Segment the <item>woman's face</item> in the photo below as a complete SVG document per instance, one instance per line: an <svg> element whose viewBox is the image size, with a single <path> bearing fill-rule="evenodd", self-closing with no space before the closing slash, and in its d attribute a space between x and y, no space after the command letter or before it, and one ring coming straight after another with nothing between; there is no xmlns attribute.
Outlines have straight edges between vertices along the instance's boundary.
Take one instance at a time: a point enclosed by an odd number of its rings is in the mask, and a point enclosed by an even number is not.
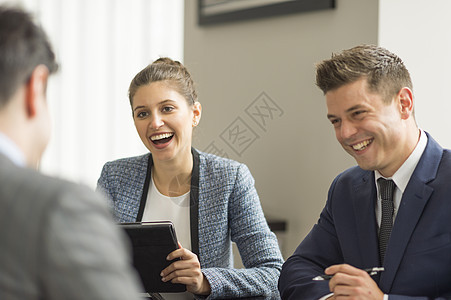
<svg viewBox="0 0 451 300"><path fill-rule="evenodd" d="M201 108L200 103L196 102L193 106L189 105L185 98L174 89L166 82L162 81L158 81L139 87L134 96L132 106L134 123L138 133L142 141L152 154L154 160L167 161L181 159L185 159L187 155L191 155L192 128L198 124L201 114Z"/></svg>

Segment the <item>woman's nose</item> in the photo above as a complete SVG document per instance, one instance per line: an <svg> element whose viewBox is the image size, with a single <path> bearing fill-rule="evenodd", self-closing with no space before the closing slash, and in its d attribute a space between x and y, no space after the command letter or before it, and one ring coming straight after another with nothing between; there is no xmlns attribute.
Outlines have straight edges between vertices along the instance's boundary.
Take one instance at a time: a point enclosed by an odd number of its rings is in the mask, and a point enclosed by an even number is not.
<svg viewBox="0 0 451 300"><path fill-rule="evenodd" d="M151 125L152 129L157 129L163 126L164 124L164 122L161 116L157 114L154 114L151 121Z"/></svg>

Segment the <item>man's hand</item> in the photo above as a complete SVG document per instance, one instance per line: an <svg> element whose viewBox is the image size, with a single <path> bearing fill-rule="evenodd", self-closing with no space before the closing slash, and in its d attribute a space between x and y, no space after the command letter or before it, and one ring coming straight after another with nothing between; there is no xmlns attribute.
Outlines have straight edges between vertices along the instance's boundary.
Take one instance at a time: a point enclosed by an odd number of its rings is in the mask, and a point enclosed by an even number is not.
<svg viewBox="0 0 451 300"><path fill-rule="evenodd" d="M188 291L194 294L205 295L209 295L211 292L211 288L209 282L201 271L199 261L197 255L186 249L180 246L180 248L172 252L168 255L167 260L172 260L177 258L181 258L181 260L174 262L161 272L162 280L165 282L170 281L173 283L185 284Z"/></svg>
<svg viewBox="0 0 451 300"><path fill-rule="evenodd" d="M340 265L335 265L331 266L325 270L325 274L334 275L329 282L330 291L334 294L330 299L348 299L383 300L384 295L375 282L366 271L354 267L346 264L342 264Z"/></svg>

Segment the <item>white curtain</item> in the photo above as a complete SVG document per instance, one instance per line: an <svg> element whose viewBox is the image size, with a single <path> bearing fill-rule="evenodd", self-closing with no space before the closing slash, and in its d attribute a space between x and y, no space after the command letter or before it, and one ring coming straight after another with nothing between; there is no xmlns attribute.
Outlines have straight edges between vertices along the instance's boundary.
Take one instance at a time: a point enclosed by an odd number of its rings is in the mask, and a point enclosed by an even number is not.
<svg viewBox="0 0 451 300"><path fill-rule="evenodd" d="M16 0L26 8L34 13L48 34L55 50L60 67L59 72L50 79L47 98L53 121L53 131L51 140L41 164L41 171L94 187L103 165L106 161L128 156L138 155L146 152L134 127L127 93L128 85L135 74L149 63L161 56L166 56L183 61L183 0Z"/></svg>

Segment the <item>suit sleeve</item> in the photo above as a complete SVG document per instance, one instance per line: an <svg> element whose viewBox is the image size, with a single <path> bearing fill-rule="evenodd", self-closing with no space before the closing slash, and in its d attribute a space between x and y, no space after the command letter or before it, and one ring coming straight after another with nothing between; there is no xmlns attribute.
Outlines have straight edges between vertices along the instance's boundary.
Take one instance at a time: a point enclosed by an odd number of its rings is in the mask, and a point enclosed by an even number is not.
<svg viewBox="0 0 451 300"><path fill-rule="evenodd" d="M327 281L314 281L311 279L324 273L324 269L334 264L343 263L343 258L334 225L334 221L331 212L331 197L336 181L334 181L329 192L328 200L325 207L322 212L318 221L307 236L301 243L295 251L293 255L287 259L283 266L279 280L279 289L282 299L318 299L330 293Z"/></svg>
<svg viewBox="0 0 451 300"><path fill-rule="evenodd" d="M279 299L277 283L283 261L275 234L270 231L263 213L258 195L254 185L254 181L246 165L240 165L235 179L234 186L229 202L229 220L232 241L237 244L245 269L207 268L202 270L209 281L212 289L211 299L221 297L225 298L249 296L264 296L273 299Z"/></svg>
<svg viewBox="0 0 451 300"><path fill-rule="evenodd" d="M46 225L42 233L41 253L44 258L41 262L42 276L40 280L50 299L139 299L139 294L142 290L137 276L131 266L129 258L129 251L122 232L114 225L103 200L98 198L96 194L86 189L74 189L70 192L61 191L57 198L48 209L48 216Z"/></svg>

